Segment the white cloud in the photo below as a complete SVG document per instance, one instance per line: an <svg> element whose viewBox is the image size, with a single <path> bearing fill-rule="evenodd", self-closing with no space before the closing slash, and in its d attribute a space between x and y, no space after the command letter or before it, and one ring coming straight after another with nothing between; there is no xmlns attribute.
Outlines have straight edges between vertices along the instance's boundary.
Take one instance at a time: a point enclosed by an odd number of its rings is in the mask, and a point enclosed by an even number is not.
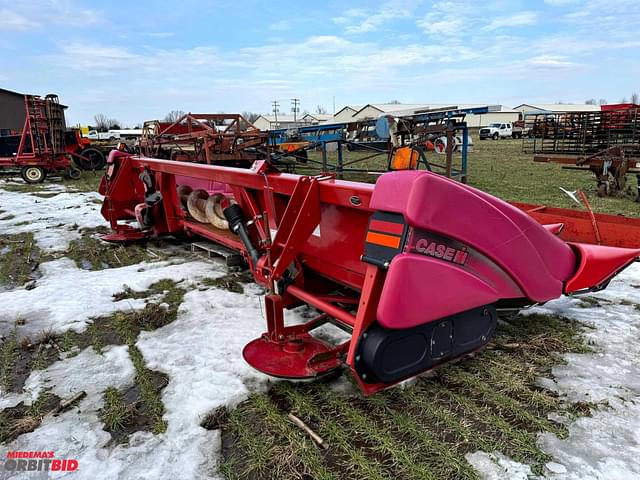
<svg viewBox="0 0 640 480"><path fill-rule="evenodd" d="M451 17L447 17L440 21L431 21L423 20L418 22L418 26L422 27L425 33L432 35L454 36L461 33L465 27L465 20L461 18L456 18L452 16Z"/></svg>
<svg viewBox="0 0 640 480"><path fill-rule="evenodd" d="M533 67L538 67L550 69L560 69L573 68L580 65L574 62L568 61L567 57L559 55L540 55L527 59L525 62Z"/></svg>
<svg viewBox="0 0 640 480"><path fill-rule="evenodd" d="M486 31L491 31L504 28L510 28L531 25L536 23L538 18L537 13L529 11L523 11L512 15L496 17L482 29Z"/></svg>
<svg viewBox="0 0 640 480"><path fill-rule="evenodd" d="M416 22L417 26L423 30L427 35L434 36L445 36L449 37L462 35L469 28L473 27L477 23L477 19L472 12L477 11L473 4L469 4L466 0L458 0L454 1L442 1L434 3L429 11L421 19Z"/></svg>
<svg viewBox="0 0 640 480"><path fill-rule="evenodd" d="M160 38L167 38L172 37L176 35L174 32L152 32L147 34L149 37ZM123 37L126 38L126 36Z"/></svg>
<svg viewBox="0 0 640 480"><path fill-rule="evenodd" d="M336 23L346 25L345 32L348 34L361 34L368 33L379 30L383 24L398 19L404 19L413 17L416 6L423 2L421 0L387 0L376 9L372 8L368 11L363 9L353 9L347 10L343 15L332 19ZM372 11L376 13L369 14Z"/></svg>
<svg viewBox="0 0 640 480"><path fill-rule="evenodd" d="M286 31L290 29L291 25L289 21L285 19L280 21L270 24L268 28L271 30L276 31Z"/></svg>
<svg viewBox="0 0 640 480"><path fill-rule="evenodd" d="M43 29L48 26L54 25L59 26L88 27L100 23L103 19L103 13L98 10L83 7L74 0L35 0L27 2L4 1L0 3L11 7L0 9L0 29L15 30L25 30L34 28Z"/></svg>
<svg viewBox="0 0 640 480"><path fill-rule="evenodd" d="M355 19L365 17L368 15L366 9L353 8L347 10L343 12L341 16L335 17L332 19L334 23L339 24L347 24L352 23Z"/></svg>
<svg viewBox="0 0 640 480"><path fill-rule="evenodd" d="M5 30L16 30L21 31L30 29L39 26L39 24L33 20L16 12L6 9L0 9L0 29Z"/></svg>

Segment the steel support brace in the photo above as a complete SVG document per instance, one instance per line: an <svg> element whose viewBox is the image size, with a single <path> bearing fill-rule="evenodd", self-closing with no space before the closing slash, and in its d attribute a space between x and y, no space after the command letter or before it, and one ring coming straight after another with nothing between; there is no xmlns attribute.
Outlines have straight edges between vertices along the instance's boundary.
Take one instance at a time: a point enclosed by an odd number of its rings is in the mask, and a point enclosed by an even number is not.
<svg viewBox="0 0 640 480"><path fill-rule="evenodd" d="M320 203L318 183L318 179L311 177L301 177L298 182L289 201L281 221L278 226L278 230L272 244L271 251L271 258L273 262L273 269L270 276L272 281L278 281L284 272L295 258L306 241L320 222Z"/></svg>

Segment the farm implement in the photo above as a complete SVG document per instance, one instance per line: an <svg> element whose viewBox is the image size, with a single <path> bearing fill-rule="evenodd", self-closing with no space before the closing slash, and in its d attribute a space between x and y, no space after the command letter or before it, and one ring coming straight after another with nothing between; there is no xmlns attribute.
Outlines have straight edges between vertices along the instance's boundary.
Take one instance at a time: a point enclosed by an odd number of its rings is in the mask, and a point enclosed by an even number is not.
<svg viewBox="0 0 640 480"><path fill-rule="evenodd" d="M85 169L101 168L104 164L104 155L98 150L90 147L87 139L82 138L77 130L66 131L64 111L66 107L60 104L57 95L48 95L43 98L33 95L24 95L24 127L20 133L7 131L0 135L0 168L19 168L23 179L28 183L39 183L44 181L47 175L61 171L69 178L79 178L80 171L71 160L72 156L78 159L80 166Z"/></svg>
<svg viewBox="0 0 640 480"><path fill-rule="evenodd" d="M592 171L596 175L598 196L624 195L627 185L626 174L635 174L638 181L636 201L640 202L640 107L632 104L617 105L603 106L603 110L598 112L544 113L526 116L526 127L530 134L524 141L524 152L534 153L534 161L558 163L567 169Z"/></svg>
<svg viewBox="0 0 640 480"><path fill-rule="evenodd" d="M183 233L212 240L242 255L257 282L265 287L266 332L246 345L242 355L251 366L271 376L294 379L316 378L347 365L364 393L371 394L486 346L495 331L498 311L542 303L566 294L570 295L605 288L611 279L640 256L640 250L567 242L556 236L562 225L541 225L525 212L483 192L428 171L398 171L382 174L375 185L338 180L332 175L308 176L282 173L267 161L257 161L248 169L156 159L112 151L99 191L105 196L102 213L113 229L104 240L123 242ZM329 322L351 335L348 341L334 345L311 334L315 329ZM286 324L284 311L306 304L320 313L303 324Z"/></svg>
<svg viewBox="0 0 640 480"><path fill-rule="evenodd" d="M223 162L237 166L249 166L255 160L266 157L268 133L258 130L240 114L195 114L189 113L183 115L174 122L145 121L139 144L140 151L143 155L182 161L191 161L211 164Z"/></svg>
<svg viewBox="0 0 640 480"><path fill-rule="evenodd" d="M46 174L61 170L71 173L72 165L64 149L64 106L60 105L57 96L49 95L44 98L37 96L25 95L24 99L25 107L25 118L24 127L21 133L0 136L0 167L20 168L22 178L28 183L38 183L44 181Z"/></svg>

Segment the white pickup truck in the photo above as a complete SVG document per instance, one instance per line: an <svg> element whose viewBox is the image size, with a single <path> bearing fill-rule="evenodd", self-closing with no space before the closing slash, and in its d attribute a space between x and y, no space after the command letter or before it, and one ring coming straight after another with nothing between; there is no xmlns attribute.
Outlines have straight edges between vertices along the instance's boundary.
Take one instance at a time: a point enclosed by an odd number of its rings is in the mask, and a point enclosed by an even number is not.
<svg viewBox="0 0 640 480"><path fill-rule="evenodd" d="M91 140L118 140L121 136L120 132L111 130L106 132L99 132L96 130L90 130L87 135L87 138Z"/></svg>
<svg viewBox="0 0 640 480"><path fill-rule="evenodd" d="M513 134L513 128L511 123L493 123L488 126L480 128L479 132L479 136L480 140L491 138L495 140L502 138L511 138Z"/></svg>

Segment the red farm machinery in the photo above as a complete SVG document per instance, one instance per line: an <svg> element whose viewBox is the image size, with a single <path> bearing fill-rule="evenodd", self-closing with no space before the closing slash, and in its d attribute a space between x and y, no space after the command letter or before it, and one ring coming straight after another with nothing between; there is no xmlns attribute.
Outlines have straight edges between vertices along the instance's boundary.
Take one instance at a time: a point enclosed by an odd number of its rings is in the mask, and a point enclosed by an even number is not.
<svg viewBox="0 0 640 480"><path fill-rule="evenodd" d="M139 144L139 149L143 155L166 159L214 164L222 163L234 166L250 166L254 160L267 158L267 147L269 132L259 130L239 114L196 114L188 113L173 122L165 122L153 121L145 122Z"/></svg>
<svg viewBox="0 0 640 480"><path fill-rule="evenodd" d="M23 121L22 130L7 128L0 128L0 168L19 169L22 177L28 183L39 183L45 180L47 175L60 172L71 178L79 178L80 171L71 159L76 158L80 166L86 169L92 169L101 162L104 166L104 155L99 151L89 146L88 140L83 138L77 130L66 130L64 110L68 107L61 105L56 95L47 95L43 98L35 95L20 95L13 92L3 91L22 98L24 109L14 113L14 117L20 117ZM4 115L0 120L0 127L5 120Z"/></svg>
<svg viewBox="0 0 640 480"><path fill-rule="evenodd" d="M563 168L593 171L597 180L597 191L599 196L624 195L627 185L626 174L635 174L638 181L636 200L640 202L640 106L631 104L603 106L601 111L558 113L539 113L525 116L526 126L530 136L524 139L524 152L534 153L534 160L540 162L552 162L562 164Z"/></svg>
<svg viewBox="0 0 640 480"><path fill-rule="evenodd" d="M566 294L571 295L605 288L611 279L640 256L640 250L568 242L556 236L562 225L542 225L520 209L487 194L433 172L413 170L386 172L373 184L338 180L334 174L302 175L283 173L268 161L258 160L249 168L159 159L112 151L99 191L105 196L102 213L113 229L104 239L123 242L181 233L209 239L242 255L257 282L265 286L266 332L245 346L243 356L250 365L271 376L295 379L312 379L347 366L365 394L371 394L477 350L488 343L495 331L498 311L542 303ZM334 345L311 334L328 321L348 333L349 339ZM285 322L285 310L307 304L318 311L317 317L299 325Z"/></svg>

